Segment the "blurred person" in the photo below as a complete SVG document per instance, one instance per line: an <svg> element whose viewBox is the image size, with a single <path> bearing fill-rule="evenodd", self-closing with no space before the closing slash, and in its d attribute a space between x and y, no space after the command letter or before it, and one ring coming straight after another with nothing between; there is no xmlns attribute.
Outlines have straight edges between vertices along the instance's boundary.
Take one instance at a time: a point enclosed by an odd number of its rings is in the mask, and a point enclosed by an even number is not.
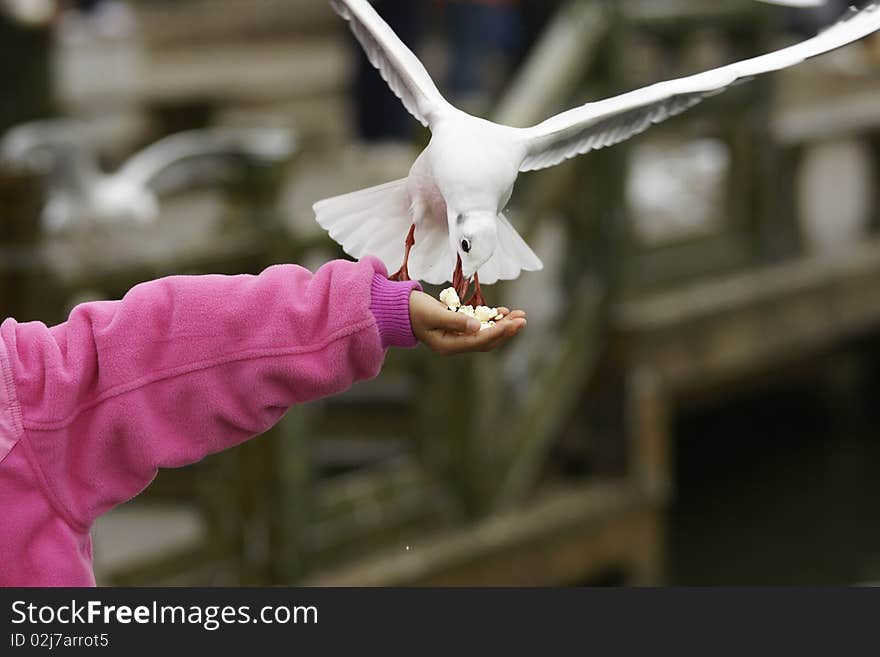
<svg viewBox="0 0 880 657"><path fill-rule="evenodd" d="M357 64L355 82L356 112L358 133L361 139L372 142L394 141L408 141L412 134L413 127L409 115L372 66L360 46L352 39L352 46L356 51ZM395 32L413 49L417 49L423 36L426 7L424 0L374 0L373 5Z"/></svg>
<svg viewBox="0 0 880 657"><path fill-rule="evenodd" d="M522 62L548 22L560 5L560 0L448 0L450 43L453 51L450 78L451 93L458 103L482 113L486 111L491 101L499 94L504 83Z"/></svg>
<svg viewBox="0 0 880 657"><path fill-rule="evenodd" d="M562 5L563 0L519 0L521 9L523 29L523 37L516 64L519 65L526 56L554 15Z"/></svg>
<svg viewBox="0 0 880 657"><path fill-rule="evenodd" d="M440 354L494 350L526 326L525 313L504 311L505 319L482 333L478 321L447 310L444 305L421 292L418 284L390 282L380 261L368 257L360 262L335 261L313 273L294 265L273 266L258 276L180 276L137 285L120 301L86 303L74 309L65 323L54 327L8 319L0 327L0 586L94 586L90 529L98 517L146 489L160 468L182 467L267 431L291 406L344 391L357 381L377 376L389 347L410 348L421 342Z"/></svg>
<svg viewBox="0 0 880 657"><path fill-rule="evenodd" d="M448 86L456 103L480 113L485 110L508 76L521 62L562 0L434 0L445 7L447 15L447 40L451 52ZM412 134L413 126L409 115L372 66L359 45L352 39L357 59L355 87L358 135L366 141L408 141ZM425 36L430 0L373 0L373 4L382 17L410 48L417 51Z"/></svg>
<svg viewBox="0 0 880 657"><path fill-rule="evenodd" d="M81 11L86 12L91 12L95 10L105 0L73 0L72 5Z"/></svg>
<svg viewBox="0 0 880 657"><path fill-rule="evenodd" d="M506 77L523 47L525 31L521 0L449 0L448 7L451 52L450 89L453 102L467 111L483 112L487 109L492 98L499 90L500 80Z"/></svg>
<svg viewBox="0 0 880 657"><path fill-rule="evenodd" d="M61 12L60 29L64 35L86 41L92 41L104 39L124 39L129 37L137 30L137 17L130 4L121 0L69 0L64 4L67 11Z"/></svg>

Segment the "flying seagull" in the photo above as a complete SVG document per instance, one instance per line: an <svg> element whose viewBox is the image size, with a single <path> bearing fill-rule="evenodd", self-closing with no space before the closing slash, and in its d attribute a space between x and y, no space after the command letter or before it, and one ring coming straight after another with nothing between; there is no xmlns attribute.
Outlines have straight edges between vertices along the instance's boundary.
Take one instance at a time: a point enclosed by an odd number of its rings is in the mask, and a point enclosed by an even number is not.
<svg viewBox="0 0 880 657"><path fill-rule="evenodd" d="M86 126L76 121L62 120L46 120L23 124L9 130L0 142L0 163L45 175L48 183L47 200L42 212L43 226L50 231L58 231L85 221L107 223L127 221L148 222L159 218L159 197L196 184L228 179L230 171L243 164L272 164L287 161L295 151L295 141L290 131L277 129L212 128L182 132L162 139L133 155L115 173L107 174L100 169L96 155L90 146Z"/></svg>
<svg viewBox="0 0 880 657"><path fill-rule="evenodd" d="M539 271L543 264L503 214L520 173L552 167L568 159L624 141L722 91L736 83L761 74L784 69L857 40L880 29L880 9L874 4L852 15L813 38L772 53L685 78L659 83L626 94L574 108L527 129L508 127L466 114L446 101L415 54L405 46L367 0L329 0L334 9L348 23L369 58L410 113L432 132L432 140L415 162L407 178L320 202L314 205L317 221L355 259L371 254L382 260L397 280L415 279L438 285L450 280L463 300L473 279L475 290L471 305L484 304L479 285L517 278L522 271Z"/></svg>

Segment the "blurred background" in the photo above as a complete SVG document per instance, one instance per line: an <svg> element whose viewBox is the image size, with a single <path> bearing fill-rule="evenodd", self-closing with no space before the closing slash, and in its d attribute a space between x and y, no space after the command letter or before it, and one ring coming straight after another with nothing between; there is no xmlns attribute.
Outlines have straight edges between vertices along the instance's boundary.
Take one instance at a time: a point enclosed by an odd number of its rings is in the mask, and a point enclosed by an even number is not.
<svg viewBox="0 0 880 657"><path fill-rule="evenodd" d="M829 585L880 582L880 198L880 40L874 37L799 67L742 85L624 144L521 179L511 205L512 220L547 264L546 270L488 290L490 301L529 311L529 331L500 354L445 360L421 351L391 354L383 375L338 397L295 409L267 436L190 468L163 472L145 494L101 519L93 532L99 584L172 585L304 584L317 585ZM403 111L324 0L0 0L0 306L3 316L57 323L81 300L118 298L139 282L170 274L258 272L276 262L314 266L344 255L314 223L314 201L404 176L429 136ZM374 5L425 62L447 97L469 111L512 125L530 125L577 104L756 55L812 35L846 11L846 2L796 11L745 0L375 0Z"/></svg>

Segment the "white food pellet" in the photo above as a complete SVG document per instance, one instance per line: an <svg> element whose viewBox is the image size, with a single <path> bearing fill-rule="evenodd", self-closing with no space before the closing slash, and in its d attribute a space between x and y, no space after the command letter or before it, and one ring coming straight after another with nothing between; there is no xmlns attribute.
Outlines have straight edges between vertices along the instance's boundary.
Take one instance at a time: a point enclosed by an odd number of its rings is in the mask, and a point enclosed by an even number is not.
<svg viewBox="0 0 880 657"><path fill-rule="evenodd" d="M480 306L475 309L475 317L483 322L487 322L491 320L497 316L498 312L496 308L489 308L485 306Z"/></svg>
<svg viewBox="0 0 880 657"><path fill-rule="evenodd" d="M462 306L460 299L455 289L450 287L442 291L439 298L451 311L457 309Z"/></svg>
<svg viewBox="0 0 880 657"><path fill-rule="evenodd" d="M459 313L475 319L479 320L481 324L481 331L491 328L504 319L503 315L499 313L497 308L490 308L486 306L479 306L475 308L469 305L463 306L457 293L454 288L447 288L440 293L440 301L445 304L449 311Z"/></svg>

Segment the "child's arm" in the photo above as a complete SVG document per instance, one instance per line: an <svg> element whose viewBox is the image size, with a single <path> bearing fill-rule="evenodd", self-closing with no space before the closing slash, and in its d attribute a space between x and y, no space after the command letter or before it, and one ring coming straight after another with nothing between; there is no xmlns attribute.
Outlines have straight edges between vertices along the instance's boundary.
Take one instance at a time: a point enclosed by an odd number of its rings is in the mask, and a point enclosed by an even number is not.
<svg viewBox="0 0 880 657"><path fill-rule="evenodd" d="M159 467L177 467L192 463L268 430L292 405L343 391L356 381L377 375L387 346L414 346L416 342L410 322L410 296L415 284L389 283L379 262L369 259L361 263L333 262L313 274L296 266L274 266L259 276L173 277L136 286L122 301L90 303L77 307L65 324L50 328L38 323L20 324L8 319L1 327L0 368L20 408L18 431L51 501L70 523L85 529L104 511L133 497L149 484ZM497 344L525 324L513 321L485 336L456 334L467 330L467 320L420 299L412 308L413 323L428 341L448 352L481 349Z"/></svg>

